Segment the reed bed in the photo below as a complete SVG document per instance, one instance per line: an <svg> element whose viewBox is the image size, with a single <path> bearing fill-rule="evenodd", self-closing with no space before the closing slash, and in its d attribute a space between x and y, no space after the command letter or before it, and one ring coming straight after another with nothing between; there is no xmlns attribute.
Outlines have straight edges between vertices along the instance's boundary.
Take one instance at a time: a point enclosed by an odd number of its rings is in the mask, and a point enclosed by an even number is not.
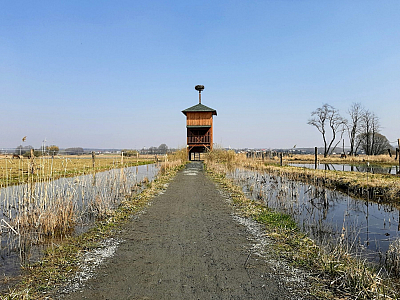
<svg viewBox="0 0 400 300"><path fill-rule="evenodd" d="M3 171L3 176L0 180L3 187L0 191L0 232L10 231L16 234L31 235L38 240L42 237L66 234L74 230L75 226L86 222L90 219L100 219L107 216L120 199L138 191L143 184L148 184L150 178L145 177L140 179L137 176L137 166L154 162L148 158L144 159L119 156L110 158L94 159L90 157L76 158L62 157L30 159L0 159L0 167ZM158 157L157 167L164 173L182 164L186 158L186 148L171 154ZM95 175L102 170L102 175ZM69 179L72 175L75 179Z"/></svg>
<svg viewBox="0 0 400 300"><path fill-rule="evenodd" d="M0 234L2 245L0 253L7 263L2 266L2 272L9 274L15 274L22 264L28 263L38 250L32 245L46 244L55 239L63 239L69 236L78 229L80 233L91 227L96 220L102 220L111 215L125 197L129 197L140 192L147 187L163 164L142 166L152 162L151 160L128 159L124 157L116 157L104 160L98 159L94 160L90 159L52 158L2 160L3 172L3 186L0 190ZM170 160L167 168L172 168L175 162ZM13 169L19 169L16 176ZM19 258L20 263L15 261Z"/></svg>
<svg viewBox="0 0 400 300"><path fill-rule="evenodd" d="M216 162L220 161L229 166L243 167L261 171L295 180L311 183L315 185L322 185L329 188L338 189L356 197L362 197L366 199L374 199L379 202L385 202L400 205L400 177L388 174L372 174L367 172L363 173L359 172L347 172L327 170L316 170L298 167L288 166L279 166L276 164L270 164L260 160L246 159L245 155L239 154L234 154L233 151L229 155L229 159L217 158L219 153L213 153L208 161L212 162ZM225 156L229 154L222 154Z"/></svg>
<svg viewBox="0 0 400 300"><path fill-rule="evenodd" d="M13 231L23 235L35 233L38 237L53 236L67 233L73 230L75 225L87 222L91 219L100 219L106 217L113 208L123 197L136 192L141 185L150 181L147 177L142 178L137 176L138 167L130 167L110 170L105 172L91 175L81 175L71 179L67 177L54 180L44 180L6 188L0 190L1 210L0 215L1 219L7 222ZM150 176L155 176L155 169L151 166Z"/></svg>
<svg viewBox="0 0 400 300"><path fill-rule="evenodd" d="M343 234L334 245L319 246L310 238L300 231L290 216L275 211L265 206L264 202L246 198L241 188L225 175L233 169L238 161L232 153L212 153L206 161L207 170L212 177L228 192L234 203L245 216L250 217L265 225L266 234L275 241L275 247L277 255L286 259L298 267L305 268L311 272L315 290L310 291L319 298L335 298L339 297L359 299L399 299L399 287L398 280L388 277L388 272L383 268L378 269L371 265L365 260L355 258ZM259 166L252 163L246 167L255 170L264 169L264 165ZM393 259L398 260L398 252L394 252ZM260 195L260 200L264 196Z"/></svg>
<svg viewBox="0 0 400 300"><path fill-rule="evenodd" d="M152 181L142 180L146 183L146 188L134 193L126 195L114 209L110 211L106 216L99 220L87 231L79 235L71 235L64 239L50 245L47 249L43 260L37 263L23 266L25 271L19 283L15 285L7 291L0 292L0 299L51 299L51 293L56 291L56 289L67 282L79 269L79 258L81 254L96 248L100 246L102 241L111 236L136 213L143 209L151 198L160 193L169 181L185 164L185 159L181 160L179 165L177 162L178 155L168 156L167 163L160 161L160 166L166 171L162 173L160 171L156 179Z"/></svg>
<svg viewBox="0 0 400 300"><path fill-rule="evenodd" d="M395 155L391 157L387 154L370 156L366 155L350 156L342 157L339 153L334 155L330 155L324 158L323 155L318 155L318 162L323 164L328 163L335 164L333 163L354 165L361 164L368 162L372 164L383 165L399 165L399 161L395 159ZM286 152L283 156L283 163L315 163L315 156L312 154L286 154ZM264 156L264 162L274 164L280 163L280 159L278 155L270 156ZM253 158L253 160L262 160L261 156L256 158Z"/></svg>

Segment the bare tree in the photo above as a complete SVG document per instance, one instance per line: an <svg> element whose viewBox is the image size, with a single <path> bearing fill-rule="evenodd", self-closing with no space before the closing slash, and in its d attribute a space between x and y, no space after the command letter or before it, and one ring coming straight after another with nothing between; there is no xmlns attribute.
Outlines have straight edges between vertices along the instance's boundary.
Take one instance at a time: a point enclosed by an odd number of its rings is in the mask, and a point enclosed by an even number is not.
<svg viewBox="0 0 400 300"><path fill-rule="evenodd" d="M350 146L350 150L349 155L355 155L356 153L356 139L357 135L361 132L362 118L365 110L364 109L360 103L353 103L350 108L349 107L348 113L350 116L350 122L348 123L347 130L349 136Z"/></svg>
<svg viewBox="0 0 400 300"><path fill-rule="evenodd" d="M316 127L321 134L324 142L324 157L327 157L330 152L332 145L335 140L338 133L341 132L343 133L344 127L347 122L344 118L341 117L337 109L332 106L328 104L324 104L323 106L317 109L311 113L311 119L309 119L308 124ZM331 130L331 137L329 143L328 141L327 132L326 132L328 125Z"/></svg>

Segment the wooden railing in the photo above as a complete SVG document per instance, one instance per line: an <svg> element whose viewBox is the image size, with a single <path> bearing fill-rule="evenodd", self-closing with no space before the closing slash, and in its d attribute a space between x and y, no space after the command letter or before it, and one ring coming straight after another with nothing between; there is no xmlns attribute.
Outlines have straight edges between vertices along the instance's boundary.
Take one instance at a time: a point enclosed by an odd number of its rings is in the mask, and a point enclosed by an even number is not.
<svg viewBox="0 0 400 300"><path fill-rule="evenodd" d="M190 136L188 137L187 138L187 143L190 144L210 144L211 141L210 136Z"/></svg>

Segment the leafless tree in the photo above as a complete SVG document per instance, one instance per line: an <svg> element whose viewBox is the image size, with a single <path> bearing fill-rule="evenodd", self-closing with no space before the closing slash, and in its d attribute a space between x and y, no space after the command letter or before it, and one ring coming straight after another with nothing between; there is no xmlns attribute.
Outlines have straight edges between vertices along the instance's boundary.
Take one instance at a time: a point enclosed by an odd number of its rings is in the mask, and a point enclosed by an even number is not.
<svg viewBox="0 0 400 300"><path fill-rule="evenodd" d="M342 133L343 135L344 127L348 121L341 117L337 109L332 106L328 104L324 104L323 106L317 109L311 113L311 119L308 120L308 124L316 127L321 134L324 142L324 157L327 157L331 150L332 145L336 138L338 133ZM329 142L328 139L327 132L326 132L328 125L331 131L331 136ZM333 146L332 150L335 148Z"/></svg>
<svg viewBox="0 0 400 300"><path fill-rule="evenodd" d="M353 103L349 109L348 112L349 116L350 114L350 119L348 124L347 125L347 131L349 136L350 146L350 150L349 155L355 155L356 153L355 148L356 150L356 139L357 135L361 132L362 118L365 110L364 109L360 103Z"/></svg>

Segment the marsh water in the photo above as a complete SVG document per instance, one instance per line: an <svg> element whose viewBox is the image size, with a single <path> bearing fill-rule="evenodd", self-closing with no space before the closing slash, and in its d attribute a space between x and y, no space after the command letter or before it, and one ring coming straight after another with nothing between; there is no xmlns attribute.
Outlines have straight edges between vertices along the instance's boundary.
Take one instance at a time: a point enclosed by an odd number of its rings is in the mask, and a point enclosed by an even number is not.
<svg viewBox="0 0 400 300"><path fill-rule="evenodd" d="M397 174L399 170L399 166L392 166L372 165L362 164L358 165L342 164L327 164L323 163L317 165L317 169L324 170L344 171L359 172L368 172L374 174ZM290 166L300 167L304 168L315 169L315 165L311 163L289 163Z"/></svg>
<svg viewBox="0 0 400 300"><path fill-rule="evenodd" d="M390 205L383 205L364 199L356 199L338 191L330 190L321 186L316 186L256 171L244 169L235 169L226 175L231 178L252 198L263 201L267 206L290 215L295 219L302 231L308 233L318 244L333 246L340 243L346 247L350 253L364 257L373 262L383 262L386 253L391 243L400 237L399 209Z"/></svg>
<svg viewBox="0 0 400 300"><path fill-rule="evenodd" d="M47 210L52 209L53 202L62 201L73 206L75 226L72 233L80 233L85 231L93 224L97 217L118 205L126 196L139 192L147 182L153 181L159 169L156 164L110 170L93 174L34 183L33 185L26 184L11 186L0 189L0 232L1 236L0 253L0 274L6 276L14 276L20 273L20 265L37 261L46 247L54 241L41 242L40 234L33 228L31 233L19 234L19 221L15 221L35 207L45 214Z"/></svg>

